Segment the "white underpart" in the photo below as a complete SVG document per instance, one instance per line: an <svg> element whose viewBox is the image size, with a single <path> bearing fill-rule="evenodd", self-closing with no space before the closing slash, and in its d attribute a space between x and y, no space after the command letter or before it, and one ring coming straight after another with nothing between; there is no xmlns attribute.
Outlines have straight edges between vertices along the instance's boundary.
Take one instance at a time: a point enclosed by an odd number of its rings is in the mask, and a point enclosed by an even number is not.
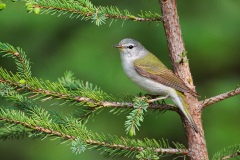
<svg viewBox="0 0 240 160"><path fill-rule="evenodd" d="M134 65L134 61L136 58L129 55L123 55L127 53L123 53L121 54L122 62L122 66L124 70L128 77L140 87L150 93L156 95L160 95L164 96L168 95L171 96L172 94L176 94L176 91L172 88L164 85L153 80L142 76L135 70Z"/></svg>

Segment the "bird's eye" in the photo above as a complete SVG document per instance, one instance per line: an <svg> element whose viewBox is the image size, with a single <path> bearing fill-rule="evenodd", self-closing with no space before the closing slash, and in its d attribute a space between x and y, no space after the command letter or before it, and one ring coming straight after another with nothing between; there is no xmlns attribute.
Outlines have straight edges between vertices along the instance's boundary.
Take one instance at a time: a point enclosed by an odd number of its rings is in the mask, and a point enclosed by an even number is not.
<svg viewBox="0 0 240 160"><path fill-rule="evenodd" d="M131 49L135 47L133 45L129 45L128 48Z"/></svg>

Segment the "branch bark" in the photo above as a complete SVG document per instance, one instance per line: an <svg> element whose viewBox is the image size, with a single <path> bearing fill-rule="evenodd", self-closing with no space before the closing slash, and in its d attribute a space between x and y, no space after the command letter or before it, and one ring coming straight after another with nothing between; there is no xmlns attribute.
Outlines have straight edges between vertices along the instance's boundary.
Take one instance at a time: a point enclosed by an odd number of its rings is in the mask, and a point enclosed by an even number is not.
<svg viewBox="0 0 240 160"><path fill-rule="evenodd" d="M240 94L240 87L239 87L234 90L218 95L204 100L199 102L199 106L203 109L208 106L223 100L234 96Z"/></svg>
<svg viewBox="0 0 240 160"><path fill-rule="evenodd" d="M189 66L186 55L184 55L185 49L181 31L177 9L176 0L159 0L161 8L163 23L166 36L168 45L171 62L175 73L182 79L189 88L195 90ZM186 99L189 106L189 110L195 122L198 127L199 134L192 130L189 124L184 116L181 116L185 130L186 135L187 139L189 153L188 154L189 158L193 160L208 160L208 154L205 141L201 118L202 112L201 108L199 107L197 98L194 97L186 93Z"/></svg>

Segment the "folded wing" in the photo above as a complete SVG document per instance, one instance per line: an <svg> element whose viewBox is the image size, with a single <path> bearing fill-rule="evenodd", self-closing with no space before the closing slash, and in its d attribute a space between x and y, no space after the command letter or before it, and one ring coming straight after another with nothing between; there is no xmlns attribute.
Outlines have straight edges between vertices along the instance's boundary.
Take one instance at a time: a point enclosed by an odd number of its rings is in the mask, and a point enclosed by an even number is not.
<svg viewBox="0 0 240 160"><path fill-rule="evenodd" d="M196 92L192 91L190 88L186 86L182 79L181 79L170 70L156 57L152 54L148 54L143 58L145 59L139 59L134 62L134 66L136 71L141 75L145 77L149 78L155 81L179 91L182 92L190 93L192 95L196 97L198 96Z"/></svg>

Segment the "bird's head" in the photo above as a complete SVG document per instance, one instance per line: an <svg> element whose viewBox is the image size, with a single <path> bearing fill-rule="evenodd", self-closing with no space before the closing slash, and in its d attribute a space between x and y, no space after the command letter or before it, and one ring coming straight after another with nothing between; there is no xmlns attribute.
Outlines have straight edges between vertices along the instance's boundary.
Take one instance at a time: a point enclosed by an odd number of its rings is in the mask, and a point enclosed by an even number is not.
<svg viewBox="0 0 240 160"><path fill-rule="evenodd" d="M142 44L135 40L133 39L127 38L122 40L119 42L120 43L113 46L120 49L121 57L124 58L130 59L134 60L142 57L146 55L148 52L144 47Z"/></svg>

